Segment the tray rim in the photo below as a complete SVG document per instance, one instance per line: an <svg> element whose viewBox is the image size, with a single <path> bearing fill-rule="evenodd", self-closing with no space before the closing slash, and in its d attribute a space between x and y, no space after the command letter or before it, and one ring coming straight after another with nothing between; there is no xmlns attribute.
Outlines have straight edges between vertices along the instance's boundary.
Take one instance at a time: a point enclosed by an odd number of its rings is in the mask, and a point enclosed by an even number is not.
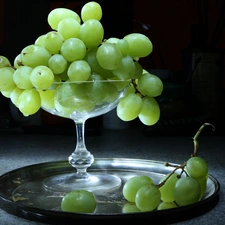
<svg viewBox="0 0 225 225"><path fill-rule="evenodd" d="M14 201L7 196L2 192L3 185L1 183L2 179L11 174L17 173L23 170L30 168L40 167L40 166L44 167L56 164L72 166L68 162L68 160L58 160L56 161L51 161L47 162L37 163L14 169L5 173L0 176L0 208L8 213L21 217L25 219L32 220L45 223L52 223L51 218L55 217L68 220L67 225L71 219L77 219L87 221L96 221L100 222L110 218L112 220L131 219L132 222L134 218L135 219L146 218L146 217L157 218L163 215L167 218L170 214L174 214L181 213L191 210L193 211L199 207L205 204L210 203L211 207L208 207L208 211L210 210L218 203L219 199L220 184L218 180L213 176L209 173L209 179L213 182L215 189L214 193L205 199L193 204L186 206L179 207L174 209L170 209L164 210L147 212L129 213L124 213L120 214L114 213L103 213L105 214L98 213L94 214L74 213L64 212L52 210L47 210L25 205ZM95 168L101 160L116 161L122 161L128 163L137 161L143 163L152 163L164 166L165 162L145 159L129 158L96 158L93 164L93 168ZM203 214L206 212L199 212L199 214ZM186 219L183 217L184 221Z"/></svg>

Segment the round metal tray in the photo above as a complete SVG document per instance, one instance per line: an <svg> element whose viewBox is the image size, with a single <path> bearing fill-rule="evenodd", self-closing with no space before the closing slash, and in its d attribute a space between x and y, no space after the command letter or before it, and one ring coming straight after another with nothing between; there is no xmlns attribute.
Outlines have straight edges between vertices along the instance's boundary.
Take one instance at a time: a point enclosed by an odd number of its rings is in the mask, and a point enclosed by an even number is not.
<svg viewBox="0 0 225 225"><path fill-rule="evenodd" d="M144 174L150 176L157 183L166 174L172 171L173 168L164 166L164 162L138 159L116 158L96 158L94 164L89 168L88 172L106 173L115 175L120 177L122 181L121 187L114 191L97 194L97 206L95 212L91 214L77 213L70 213L61 211L60 207L60 203L64 193L46 190L43 186L43 180L50 176L74 172L74 168L66 161L59 161L37 164L17 169L4 174L0 178L0 205L3 210L9 213L29 220L33 220L44 223L53 224L76 224L81 225L90 222L94 222L100 224L105 224L106 220L122 222L139 222L148 219L154 224L166 224L179 222L199 216L212 209L218 203L218 194L220 187L219 182L211 175L209 175L206 192L201 201L187 206L164 210L157 210L149 212L133 212L129 213L124 211L124 206L126 202L122 195L122 186L128 179L135 175Z"/></svg>

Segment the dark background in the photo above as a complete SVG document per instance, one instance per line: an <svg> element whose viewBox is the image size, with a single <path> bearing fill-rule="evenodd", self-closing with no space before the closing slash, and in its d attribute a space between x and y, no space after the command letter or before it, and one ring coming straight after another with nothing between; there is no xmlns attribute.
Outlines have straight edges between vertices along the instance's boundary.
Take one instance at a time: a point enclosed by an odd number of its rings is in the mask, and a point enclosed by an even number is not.
<svg viewBox="0 0 225 225"><path fill-rule="evenodd" d="M222 0L179 0L167 1L161 0L155 1L151 0L147 1L141 0L119 0L109 1L99 0L103 10L103 16L102 21L105 31L105 39L112 36L121 38L127 34L133 32L138 32L143 33L149 37L153 43L153 52L149 57L139 60L145 69L153 71L157 75L161 77L164 83L164 91L158 100L161 107L161 116L160 123L152 127L158 130L160 125L165 127L168 123L174 127L180 127L184 124L188 124L205 121L213 123L222 130L225 123L223 101L225 84L224 73L225 25L225 2ZM59 7L65 7L73 9L79 13L81 8L87 1L55 1L45 0L33 1L23 0L19 1L5 0L0 0L0 54L9 58L12 63L16 56L25 46L33 43L39 35L46 33L50 29L47 23L47 16L51 9ZM0 114L2 121L0 125L3 128L14 126L14 122L10 115L9 99L0 95ZM146 128L146 133L150 132L150 128Z"/></svg>

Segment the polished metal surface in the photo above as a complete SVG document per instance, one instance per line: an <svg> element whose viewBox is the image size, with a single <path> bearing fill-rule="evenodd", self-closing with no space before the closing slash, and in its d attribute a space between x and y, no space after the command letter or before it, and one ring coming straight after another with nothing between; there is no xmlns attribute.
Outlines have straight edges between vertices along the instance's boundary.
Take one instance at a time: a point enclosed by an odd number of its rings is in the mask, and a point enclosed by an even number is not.
<svg viewBox="0 0 225 225"><path fill-rule="evenodd" d="M66 221L68 218L67 225L72 218L78 220L76 224L80 224L80 219L90 219L99 222L104 218L109 218L114 220L129 219L135 219L148 217L153 218L157 217L158 221L162 223L165 218L175 220L174 215L196 209L202 207L211 205L213 207L212 201L216 198L220 188L219 182L213 176L209 175L206 192L202 200L197 203L188 206L175 208L175 209L145 212L128 213L124 211L124 207L127 202L122 195L122 188L124 183L133 176L143 174L150 176L154 181L157 184L162 177L173 170L173 168L165 166L163 162L139 159L119 158L96 158L94 163L88 171L89 173L108 174L118 176L122 181L121 186L114 190L99 192L94 192L97 200L97 206L95 212L91 214L68 213L61 211L60 204L62 197L67 193L58 191L53 191L45 188L43 182L46 178L57 175L66 174L70 176L75 172L73 167L66 161L57 161L32 165L17 169L4 174L0 178L0 205L2 209L12 214L22 217L48 223L54 222L62 220Z"/></svg>

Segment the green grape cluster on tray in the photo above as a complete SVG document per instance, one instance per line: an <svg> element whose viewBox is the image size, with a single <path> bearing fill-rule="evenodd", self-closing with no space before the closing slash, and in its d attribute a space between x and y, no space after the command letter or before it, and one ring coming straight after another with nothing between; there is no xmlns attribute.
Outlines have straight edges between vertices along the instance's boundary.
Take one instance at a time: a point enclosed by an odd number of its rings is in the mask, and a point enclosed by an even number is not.
<svg viewBox="0 0 225 225"><path fill-rule="evenodd" d="M202 157L198 156L198 144L197 139L201 131L206 125L211 125L214 130L214 126L208 123L204 123L200 128L194 137L194 152L191 156L187 161L180 165L175 165L170 163L166 163L165 166L173 167L174 169L170 173L163 175L160 181L156 183L152 178L146 175L137 175L127 180L123 187L123 195L128 203L124 208L124 212L142 212L158 210L162 210L185 206L199 202L203 198L205 193L207 189L208 172L208 165L206 161Z"/></svg>
<svg viewBox="0 0 225 225"><path fill-rule="evenodd" d="M104 29L100 19L104 16L100 3L92 1L83 5L80 15L71 9L63 8L56 8L49 12L47 21L52 30L36 38L35 42L25 46L15 58L12 64L5 56L0 56L0 91L5 97L10 98L12 102L21 112L25 117L36 113L41 107L49 109L59 108L69 114L73 110L80 110L86 112L93 110L94 104L85 107L81 106L72 107L73 102L60 100L67 99L75 92L78 96L85 95L84 102L90 100L98 104L105 101L112 102L118 92L128 85L127 93L120 101L117 108L117 114L119 118L125 121L133 120L138 117L145 125L153 125L159 120L160 114L160 109L158 103L154 98L162 94L163 88L163 84L160 78L143 69L138 59L146 57L152 52L153 48L152 42L146 35L139 33L132 33L128 34L122 38L112 37L104 40ZM125 81L121 83L117 82L115 85L105 84L97 84L93 81L103 81ZM76 88L71 88L70 85L64 85L62 84L77 83ZM90 81L90 85L82 85L85 81ZM56 103L55 98L61 98Z"/></svg>

